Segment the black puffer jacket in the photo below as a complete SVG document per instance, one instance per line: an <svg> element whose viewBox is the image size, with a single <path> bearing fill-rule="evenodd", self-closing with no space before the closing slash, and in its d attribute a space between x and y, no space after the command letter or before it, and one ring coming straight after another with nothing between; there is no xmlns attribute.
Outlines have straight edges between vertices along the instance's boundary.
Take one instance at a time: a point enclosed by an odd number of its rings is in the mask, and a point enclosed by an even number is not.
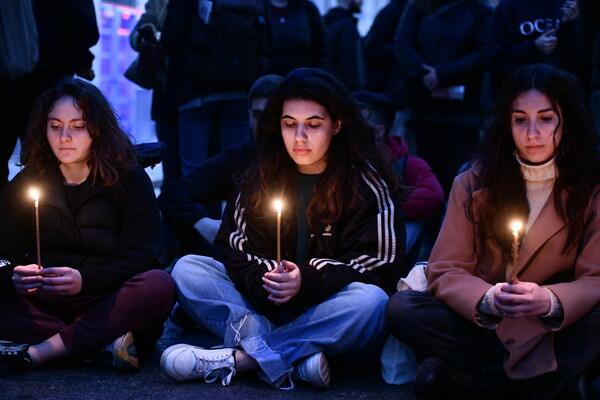
<svg viewBox="0 0 600 400"><path fill-rule="evenodd" d="M160 248L160 216L151 181L143 169L136 169L119 185L108 187L92 184L91 178L82 183L81 191L69 209L63 185L63 178L58 168L53 168L39 178L32 177L28 169L24 169L4 189L0 203L0 214L2 221L0 232L0 259L5 260L0 268L0 293L15 289L11 280L13 266L36 264L35 220L34 203L29 197L30 188L35 187L40 191L39 212L40 216L41 260L43 267L70 267L78 270L82 278L82 289L80 294L99 294L115 290L134 275L157 267Z"/></svg>

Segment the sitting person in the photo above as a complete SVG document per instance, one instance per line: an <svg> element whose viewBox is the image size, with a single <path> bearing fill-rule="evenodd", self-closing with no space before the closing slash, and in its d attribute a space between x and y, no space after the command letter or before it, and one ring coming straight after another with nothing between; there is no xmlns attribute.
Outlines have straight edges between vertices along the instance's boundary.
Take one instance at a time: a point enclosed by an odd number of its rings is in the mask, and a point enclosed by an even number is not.
<svg viewBox="0 0 600 400"><path fill-rule="evenodd" d="M446 215L426 271L428 292L406 290L398 292L389 301L386 312L396 339L412 347L421 363L413 384L414 393L422 399L480 399L484 398L565 399L584 399L588 379L598 373L600 350L600 236L600 174L596 152L596 132L580 85L574 76L545 65L531 65L518 70L504 82L479 160L454 180Z"/></svg>
<svg viewBox="0 0 600 400"><path fill-rule="evenodd" d="M23 369L38 367L51 360L65 357L84 358L104 347L115 367L126 370L139 369L137 353L151 348L162 335L163 325L175 301L175 284L167 273L156 269L160 247L160 215L151 181L137 161L133 146L119 126L112 107L96 87L81 80L69 78L42 94L32 112L27 137L20 159L25 168L5 187L0 200L0 320L0 339L4 340L0 352L0 367ZM26 201L31 187L39 191L39 202ZM39 221L39 236L35 233Z"/></svg>
<svg viewBox="0 0 600 400"><path fill-rule="evenodd" d="M292 389L297 377L321 388L330 387L330 376L327 357L354 352L364 364L369 357L378 358L380 349L388 333L383 313L387 299L399 278L405 239L400 202L405 193L382 154L371 127L365 122L349 91L333 76L321 69L301 68L292 71L270 97L258 123L257 157L243 175L239 189L230 199L215 244L222 255L221 262L204 256L188 255L179 260L172 273L178 287L178 302L197 323L222 339L225 349L206 349L184 344L168 347L161 356L161 368L171 377L181 380L203 379L207 382L218 380L227 386L235 374L256 370L262 379L277 388ZM274 199L281 199L284 207L279 220L273 207Z"/></svg>
<svg viewBox="0 0 600 400"><path fill-rule="evenodd" d="M393 155L394 169L402 183L412 189L408 199L402 203L406 229L406 244L403 276L407 274L418 259L425 226L425 221L441 209L444 203L444 193L439 181L425 160L410 154L408 146L401 136L390 134L393 126L395 115L395 107L392 101L385 95L368 91L356 91L353 95L370 125L375 129L378 139L385 143Z"/></svg>
<svg viewBox="0 0 600 400"><path fill-rule="evenodd" d="M216 202L226 201L235 188L234 177L236 173L242 171L250 165L254 155L254 143L245 143L238 146L229 148L220 154L211 158L195 168L193 172L174 182L162 190L158 200L163 216L176 233L180 243L179 254L201 254L200 250L206 250L204 243L212 244L221 223L220 219L210 218L207 206L211 206ZM269 96L283 79L281 76L272 74L261 77L253 84L248 93L249 115L249 122L254 138L256 138L256 124Z"/></svg>

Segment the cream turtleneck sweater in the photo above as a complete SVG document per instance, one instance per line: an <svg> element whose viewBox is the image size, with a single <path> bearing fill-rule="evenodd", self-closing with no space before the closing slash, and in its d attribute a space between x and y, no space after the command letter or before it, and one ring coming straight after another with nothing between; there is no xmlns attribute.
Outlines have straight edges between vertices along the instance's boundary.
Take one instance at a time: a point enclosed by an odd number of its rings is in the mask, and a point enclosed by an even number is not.
<svg viewBox="0 0 600 400"><path fill-rule="evenodd" d="M541 210L552 192L554 184L557 174L557 170L554 158L543 164L534 166L524 163L517 154L516 157L520 165L522 175L526 183L527 195L530 210L527 223L524 232L526 233L538 217Z"/></svg>

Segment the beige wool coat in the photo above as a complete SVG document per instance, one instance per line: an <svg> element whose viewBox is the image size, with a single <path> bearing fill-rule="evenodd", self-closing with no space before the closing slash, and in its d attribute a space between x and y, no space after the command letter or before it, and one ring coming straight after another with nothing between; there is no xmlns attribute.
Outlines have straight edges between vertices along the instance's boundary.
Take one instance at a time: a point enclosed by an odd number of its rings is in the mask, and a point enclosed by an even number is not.
<svg viewBox="0 0 600 400"><path fill-rule="evenodd" d="M519 280L533 282L549 289L558 297L564 311L564 320L558 328L551 330L544 326L540 318L534 317L515 319L503 318L497 327L496 334L508 353L503 367L510 378L519 380L528 379L557 369L557 363L554 351L554 332L569 326L591 310L600 300L600 188L588 205L584 237L578 247L562 253L568 232L566 224L560 220L555 210L553 196L551 195L523 240L518 252L517 272ZM485 205L486 190L477 190L477 174L471 168L455 179L451 192L446 216L429 260L428 273L428 290L459 314L478 325L476 317L478 303L489 289L496 283L506 281L506 268L511 259L503 254L497 245L490 240L486 241L487 250L482 257L475 225L467 216L466 207L472 196L475 213ZM507 220L507 235L513 235Z"/></svg>

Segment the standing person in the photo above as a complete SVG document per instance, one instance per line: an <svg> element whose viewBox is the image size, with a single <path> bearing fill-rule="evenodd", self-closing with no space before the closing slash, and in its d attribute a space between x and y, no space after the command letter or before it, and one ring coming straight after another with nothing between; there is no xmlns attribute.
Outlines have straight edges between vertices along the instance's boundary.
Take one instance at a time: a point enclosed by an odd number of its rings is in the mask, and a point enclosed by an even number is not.
<svg viewBox="0 0 600 400"><path fill-rule="evenodd" d="M176 105L175 85L171 84L168 74L168 59L164 58L162 65L158 67L156 83L152 90L151 118L154 120L157 139L165 145L165 150L161 160L163 176L161 187L161 191L170 183L181 177L181 165L179 145L178 115ZM167 10L168 0L147 0L145 7L145 11L141 16L130 36L130 43L133 49L140 52L143 46L150 44L163 47L158 42L162 31ZM168 224L163 223L163 248L160 258L160 265L167 265L177 255L177 237Z"/></svg>
<svg viewBox="0 0 600 400"><path fill-rule="evenodd" d="M174 91L178 95L176 99L179 127L179 143L181 162L181 175L187 175L211 156L229 148L252 139L248 128L246 99L248 89L255 80L264 73L264 62L257 69L257 74L250 79L243 79L239 76L231 75L224 76L228 67L237 63L240 67L248 60L254 61L266 59L266 43L262 43L256 50L247 54L238 45L245 43L242 38L226 36L227 44L216 49L212 47L221 43L211 25L204 22L199 18L199 2L195 0L169 0L160 41L169 52L169 84L173 85ZM262 12L263 16L253 16L262 23L251 32L252 36L268 38L268 27L264 19L266 0L248 1L237 4L238 9L247 3L248 7ZM219 16L216 6L206 19L214 22ZM212 213L216 219L220 216L220 208L216 204ZM227 28L235 29L239 24L228 24ZM218 75L217 79L209 74Z"/></svg>
<svg viewBox="0 0 600 400"><path fill-rule="evenodd" d="M404 245L404 228L400 204L400 189L395 189L395 178L378 151L372 130L363 119L349 92L337 79L320 69L298 69L291 72L270 98L258 123L259 144L255 161L245 173L238 192L232 196L215 243L222 254L223 263L206 257L191 255L180 259L172 272L178 287L178 302L197 323L223 339L225 349L210 350L182 344L165 349L160 366L169 375L180 380L203 379L209 383L219 379L227 386L236 373L258 370L261 378L276 388L291 389L295 378L303 379L322 389L330 386L330 374L326 356L357 352L363 365L370 358L377 358L386 332L383 315L386 299L398 280ZM281 220L280 248L273 201L280 198L285 206Z"/></svg>
<svg viewBox="0 0 600 400"><path fill-rule="evenodd" d="M395 33L408 0L391 0L388 4L379 11L362 43L365 68L365 89L374 92L385 94L393 101L397 109L403 109L405 102L404 80L397 61L395 57L394 40Z"/></svg>
<svg viewBox="0 0 600 400"><path fill-rule="evenodd" d="M501 0L494 11L489 37L489 50L490 54L489 67L491 82L492 102L494 101L502 81L520 67L536 63L543 63L580 75L584 49L584 40L581 21L577 0L531 0L527 1L515 0Z"/></svg>
<svg viewBox="0 0 600 400"><path fill-rule="evenodd" d="M331 70L331 59L330 50L321 16L318 9L312 1L306 0L270 0L269 14L270 28L270 48L267 60L267 73L280 75L284 76L292 70L301 67L316 67Z"/></svg>
<svg viewBox="0 0 600 400"><path fill-rule="evenodd" d="M179 137L177 112L175 104L174 85L167 84L167 59L158 72L162 77L157 80L157 84L152 90L151 118L155 121L157 139L165 144L165 152L161 161L163 172L162 189L171 182L181 177L181 171L179 151ZM140 53L145 42L160 46L157 42L161 35L167 11L168 0L148 0L145 5L145 11L141 16L129 38L133 49Z"/></svg>
<svg viewBox="0 0 600 400"><path fill-rule="evenodd" d="M599 371L600 342L597 333L600 329L600 177L596 152L595 129L580 85L574 75L540 64L521 68L504 82L480 158L474 165L455 180L442 229L432 252L427 269L427 292L401 291L391 298L386 312L395 337L413 348L422 363L416 374L413 389L421 399L509 398L540 399L584 399L587 382ZM517 231L517 250L510 222L521 220L523 228Z"/></svg>
<svg viewBox="0 0 600 400"><path fill-rule="evenodd" d="M55 85L60 79L77 75L89 80L94 78L92 63L94 56L89 49L99 41L99 34L93 0L57 0L52 2L36 0L31 0L38 35L39 59L35 68L30 74L20 77L14 83L0 76L0 120L5 121L0 139L0 189L7 183L9 174L8 163L19 138L24 139L27 125L28 115L36 99L41 93Z"/></svg>
<svg viewBox="0 0 600 400"><path fill-rule="evenodd" d="M358 19L353 15L361 13L362 0L338 0L338 6L330 9L323 19L325 26L331 52L332 67L331 72L347 86L352 92L361 89L363 85L362 68L362 55L360 49L360 44L361 38L357 28Z"/></svg>
<svg viewBox="0 0 600 400"><path fill-rule="evenodd" d="M481 104L480 100L483 73L485 69L486 47L490 16L493 10L488 4L478 0L411 0L406 7L395 36L396 58L405 77L407 96L405 119L406 135L415 141L418 155L426 160L440 181L447 198L454 177L462 164L467 161L478 143L482 120Z"/></svg>
<svg viewBox="0 0 600 400"><path fill-rule="evenodd" d="M2 222L0 232L0 339L27 344L16 347L4 346L0 348L0 365L24 369L38 367L51 360L64 357L82 357L106 345L115 367L128 370L138 370L137 351L148 350L161 336L164 323L174 303L174 283L168 274L156 269L160 247L160 216L150 179L137 163L132 144L120 128L112 107L97 88L83 81L70 78L42 95L33 110L21 160L25 167L4 189L0 203ZM31 188L39 190L39 242L36 238L36 214L33 202L25 201ZM36 258L36 243L40 248L40 258Z"/></svg>

